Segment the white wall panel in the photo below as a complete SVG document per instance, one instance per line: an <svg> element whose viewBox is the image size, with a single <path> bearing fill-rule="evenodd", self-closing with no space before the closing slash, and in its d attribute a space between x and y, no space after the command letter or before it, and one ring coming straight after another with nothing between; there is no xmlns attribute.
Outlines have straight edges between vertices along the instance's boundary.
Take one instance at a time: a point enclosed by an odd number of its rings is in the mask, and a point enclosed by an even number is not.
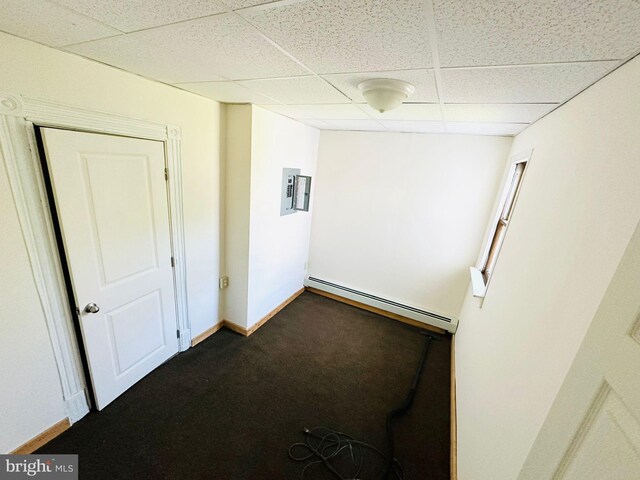
<svg viewBox="0 0 640 480"><path fill-rule="evenodd" d="M521 189L518 202L482 306L467 292L456 337L456 360L458 419L458 464L460 480L513 480L517 477L591 322L640 217L640 155L640 137L637 132L640 121L640 59L634 59L514 138L512 154L534 149Z"/></svg>
<svg viewBox="0 0 640 480"><path fill-rule="evenodd" d="M511 138L424 134L333 132L321 131L309 267L309 275L427 310L457 316L465 296L468 280L469 266L475 260L511 142Z"/></svg>

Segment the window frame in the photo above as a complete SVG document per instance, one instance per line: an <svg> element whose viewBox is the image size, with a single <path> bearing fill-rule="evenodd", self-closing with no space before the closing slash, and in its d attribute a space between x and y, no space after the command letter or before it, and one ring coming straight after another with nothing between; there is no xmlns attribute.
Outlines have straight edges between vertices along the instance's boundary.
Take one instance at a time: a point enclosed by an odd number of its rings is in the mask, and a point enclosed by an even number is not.
<svg viewBox="0 0 640 480"><path fill-rule="evenodd" d="M531 150L514 155L510 159L507 174L503 181L500 197L485 238L479 259L475 267L471 267L471 277L474 297L484 298L497 264L517 204L532 154ZM513 195L511 195L514 183L514 178L520 164L524 165ZM487 276L485 274L490 258L493 258L492 267ZM506 221L503 217L509 198L512 198L509 209L506 215ZM501 238L496 240L496 234L502 224Z"/></svg>

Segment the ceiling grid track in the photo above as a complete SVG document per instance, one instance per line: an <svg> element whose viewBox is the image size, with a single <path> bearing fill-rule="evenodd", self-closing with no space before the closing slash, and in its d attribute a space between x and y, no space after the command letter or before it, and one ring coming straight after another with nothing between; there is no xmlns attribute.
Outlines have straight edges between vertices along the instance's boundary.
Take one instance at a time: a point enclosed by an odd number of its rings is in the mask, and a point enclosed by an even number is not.
<svg viewBox="0 0 640 480"><path fill-rule="evenodd" d="M438 94L442 125L445 133L448 132L446 114L446 109L443 96L444 88L441 74L437 30L434 9L432 0L424 0L425 12L425 16L430 45L431 49L433 69L436 87Z"/></svg>
<svg viewBox="0 0 640 480"><path fill-rule="evenodd" d="M278 3L279 6L306 2L310 0L284 0L281 2L275 2L256 6L238 10L233 10L227 6L227 12L234 15L249 26L268 42L297 64L303 68L314 77L322 81L341 94L364 113L386 130L383 124L373 117L343 92L328 81L290 53L284 48L266 34L257 26L251 22L240 13L244 10L255 9L265 7L273 8L273 3ZM323 122L331 124L331 119L323 119ZM279 77L282 78L293 78L291 77Z"/></svg>
<svg viewBox="0 0 640 480"><path fill-rule="evenodd" d="M497 135L514 136L625 63L640 50L640 3L636 0L576 0L570 5L561 1L546 3L527 0L351 0L209 0L205 2L156 0L153 9L141 8L145 0L102 2L79 0L51 0L40 2L6 1L0 21L1 31L223 103L251 103L309 125L325 129ZM382 115L368 106L358 88L360 82L376 78L391 78L414 84L416 91L399 107Z"/></svg>

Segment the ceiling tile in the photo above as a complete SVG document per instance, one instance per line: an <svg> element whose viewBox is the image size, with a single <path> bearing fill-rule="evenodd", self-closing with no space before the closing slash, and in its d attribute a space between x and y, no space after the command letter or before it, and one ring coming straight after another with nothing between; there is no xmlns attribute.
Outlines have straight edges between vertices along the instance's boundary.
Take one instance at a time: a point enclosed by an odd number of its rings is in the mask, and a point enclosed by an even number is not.
<svg viewBox="0 0 640 480"><path fill-rule="evenodd" d="M59 4L64 5L81 13L126 32L149 28L224 12L227 11L223 3L217 0L155 0L151 2L146 0L53 0Z"/></svg>
<svg viewBox="0 0 640 480"><path fill-rule="evenodd" d="M493 104L489 105L485 104L445 104L445 116L447 121L474 122L494 122L517 123L531 123L552 110L556 108L559 104Z"/></svg>
<svg viewBox="0 0 640 480"><path fill-rule="evenodd" d="M366 105L361 107L374 118L382 120L405 120L428 121L442 121L442 116L440 106L439 104L404 104L392 110L381 113Z"/></svg>
<svg viewBox="0 0 640 480"><path fill-rule="evenodd" d="M444 102L457 103L533 103L562 102L597 80L620 63L618 62L589 62L585 63L510 67L459 69L442 69L443 91Z"/></svg>
<svg viewBox="0 0 640 480"><path fill-rule="evenodd" d="M444 126L442 122L414 121L399 121L387 120L381 122L388 130L400 132L421 133L444 133Z"/></svg>
<svg viewBox="0 0 640 480"><path fill-rule="evenodd" d="M196 82L223 79L245 79L308 74L308 72L286 56L233 14L222 14L204 18L156 28L127 35L131 42L123 41L116 45L98 41L82 45L69 47L69 50L138 73L142 73L140 66L146 64L145 55L164 59L164 65L156 65L163 75L157 79L173 83L184 82ZM128 62L131 58L135 58L135 62Z"/></svg>
<svg viewBox="0 0 640 480"><path fill-rule="evenodd" d="M60 46L118 35L122 32L65 8L43 0L1 0L0 30L8 33L51 46Z"/></svg>
<svg viewBox="0 0 640 480"><path fill-rule="evenodd" d="M315 72L321 74L427 68L433 66L427 33L424 0L331 0L316 0L307 2L288 4L274 4L273 8L250 9L239 13Z"/></svg>
<svg viewBox="0 0 640 480"><path fill-rule="evenodd" d="M434 8L438 33L439 53L442 66L506 65L595 60L624 59L636 52L640 45L640 3L636 0L491 0L434 0Z"/></svg>
<svg viewBox="0 0 640 480"><path fill-rule="evenodd" d="M268 103L272 103L274 99L270 99L252 91L236 82L205 82L201 83L182 83L175 86L207 97L221 102L230 103L251 103L255 104Z"/></svg>
<svg viewBox="0 0 640 480"><path fill-rule="evenodd" d="M65 48L65 50L135 73L164 82L172 83L207 80L225 80L225 78L216 74L217 66L203 59L195 58L187 52L183 54L156 44L144 42L134 33L133 35L123 35L102 40L74 45Z"/></svg>
<svg viewBox="0 0 640 480"><path fill-rule="evenodd" d="M314 76L300 76L302 77L281 78L243 81L239 83L261 94L271 97L284 104L326 104L351 103L348 98L322 79Z"/></svg>
<svg viewBox="0 0 640 480"><path fill-rule="evenodd" d="M333 119L363 119L372 120L363 110L352 104L335 104L333 105L261 105L265 108L289 117L299 119L318 119L322 120Z"/></svg>
<svg viewBox="0 0 640 480"><path fill-rule="evenodd" d="M333 119L325 121L331 126L328 128L335 130L362 131L386 131L385 127L379 123L373 120L352 120Z"/></svg>
<svg viewBox="0 0 640 480"><path fill-rule="evenodd" d="M359 83L365 80L377 78L389 78L401 80L411 83L417 90L409 97L408 101L413 102L421 102L425 103L434 102L438 102L438 96L433 71L429 70L404 70L402 71L390 71L326 75L322 76L344 93L355 102L364 103L365 99L358 88Z"/></svg>
<svg viewBox="0 0 640 480"><path fill-rule="evenodd" d="M505 123L453 122L446 122L446 128L448 133L466 134L487 135L510 136L518 134L529 125L525 123Z"/></svg>

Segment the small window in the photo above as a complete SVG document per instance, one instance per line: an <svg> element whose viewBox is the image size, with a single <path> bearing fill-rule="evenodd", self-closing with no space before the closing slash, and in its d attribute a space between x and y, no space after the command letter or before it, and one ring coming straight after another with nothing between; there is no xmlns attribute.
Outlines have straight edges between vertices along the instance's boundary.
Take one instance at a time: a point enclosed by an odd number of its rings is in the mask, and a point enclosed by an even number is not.
<svg viewBox="0 0 640 480"><path fill-rule="evenodd" d="M523 161L518 163L513 164L505 187L505 197L504 201L500 206L500 214L493 229L494 231L487 255L481 270L485 284L487 284L495 266L498 254L502 245L508 225L512 215L516 199L521 185L524 172L527 161Z"/></svg>
<svg viewBox="0 0 640 480"><path fill-rule="evenodd" d="M507 178L500 198L500 202L492 224L482 257L478 268L472 268L472 278L474 285L474 296L484 297L485 290L493 273L501 247L504 241L507 229L512 217L524 175L531 152L513 157Z"/></svg>

